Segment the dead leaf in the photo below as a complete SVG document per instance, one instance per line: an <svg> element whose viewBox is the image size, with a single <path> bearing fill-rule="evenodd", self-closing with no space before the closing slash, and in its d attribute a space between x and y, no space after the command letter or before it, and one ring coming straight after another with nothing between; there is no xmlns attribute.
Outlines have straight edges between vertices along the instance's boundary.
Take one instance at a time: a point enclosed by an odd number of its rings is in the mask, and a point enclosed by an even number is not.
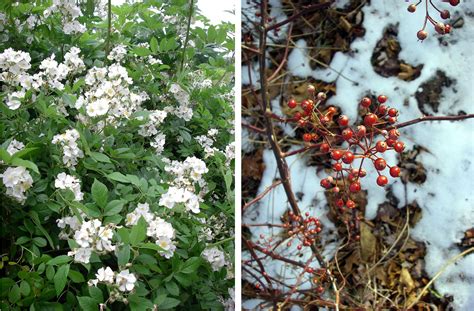
<svg viewBox="0 0 474 311"><path fill-rule="evenodd" d="M402 268L400 275L400 280L401 284L405 285L406 288L408 292L410 292L415 288L415 284L408 269L406 268Z"/></svg>
<svg viewBox="0 0 474 311"><path fill-rule="evenodd" d="M376 242L377 242L376 238L373 234L370 227L365 223L361 221L360 225L360 229L361 257L363 261L368 262L372 259L376 252Z"/></svg>

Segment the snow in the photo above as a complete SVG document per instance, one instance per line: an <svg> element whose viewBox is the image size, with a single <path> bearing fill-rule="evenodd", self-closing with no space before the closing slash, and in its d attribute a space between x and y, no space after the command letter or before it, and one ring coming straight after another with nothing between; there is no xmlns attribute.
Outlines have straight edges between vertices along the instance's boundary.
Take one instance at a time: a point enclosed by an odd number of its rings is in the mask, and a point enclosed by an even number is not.
<svg viewBox="0 0 474 311"><path fill-rule="evenodd" d="M370 93L388 95L388 104L400 110L399 122L403 122L422 116L414 96L422 84L434 76L439 69L455 82L450 88L443 88L437 115L457 114L461 110L467 113L473 113L473 83L472 30L474 26L474 2L465 1L453 9L449 4L440 4L441 9L450 9L453 19L462 15L464 22L463 28L453 29L453 33L440 39L431 26L428 27L429 37L423 42L417 41L416 34L423 24L423 9L413 14L406 12L407 3L403 1L374 1L363 8L365 36L354 41L350 46L352 53L337 53L327 70L310 68L306 41L296 40L296 48L290 53L287 66L293 75L301 78L310 77L328 82L336 82L337 94L327 102L338 106L354 121L357 117L357 104L362 97ZM429 151L421 152L417 159L427 170L427 181L421 185L409 183L406 188L408 203L416 201L422 210L422 218L411 232L413 238L426 243L425 268L430 277L434 276L445 263L461 252L457 245L463 236L463 232L474 226L473 178L474 168L472 157L474 150L474 123L472 119L458 122L425 122L401 129L401 139L406 143L406 151L418 144ZM419 78L407 82L394 77L384 78L374 71L370 61L375 46L382 36L385 28L390 24L398 25L398 38L402 49L398 57L413 66L424 64ZM474 300L474 255L470 254L450 265L434 283L436 291L442 295L453 296L452 306L458 311L471 310ZM307 167L305 157L292 157L289 162L294 190L305 194L299 203L304 211L311 209L312 213L323 217L327 211L325 197L318 183L324 174L318 174L313 167ZM280 185L275 191L265 197L242 221L249 223L278 222L279 217L287 210L286 199L283 189ZM366 218L374 219L379 205L386 200L386 191L376 185L372 165L365 165L369 175L362 182L362 187L368 191L369 203L366 209ZM270 185L277 174L274 158L270 151L264 151L266 169L260 186L259 193ZM389 184L401 207L405 204L405 188L399 180L390 179ZM274 272L281 271L284 265L275 261L269 261L265 264ZM269 228L256 227L251 230L256 238L263 232L268 236ZM333 227L329 220L323 218L325 234ZM282 275L293 279L299 271L284 271ZM397 159L391 152L386 162L396 165ZM325 241L333 241L336 236L329 234ZM345 1L338 1L337 6L343 8ZM302 262L309 257L309 253L300 258ZM335 244L328 242L333 250ZM272 228L274 235L279 231ZM331 252L326 252L326 256L331 256Z"/></svg>

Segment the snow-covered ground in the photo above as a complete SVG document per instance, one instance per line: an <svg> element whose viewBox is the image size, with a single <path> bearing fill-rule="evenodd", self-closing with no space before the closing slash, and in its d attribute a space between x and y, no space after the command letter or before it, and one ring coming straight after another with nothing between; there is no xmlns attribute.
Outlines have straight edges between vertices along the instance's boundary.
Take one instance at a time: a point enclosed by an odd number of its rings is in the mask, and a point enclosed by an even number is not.
<svg viewBox="0 0 474 311"><path fill-rule="evenodd" d="M410 15L406 9L408 3L404 1L373 1L363 8L364 16L363 26L366 30L365 36L354 41L351 45L352 54L337 53L331 63L329 70L311 69L305 40L299 40L289 56L288 68L294 76L302 78L310 77L329 82L336 81L337 93L328 103L337 105L354 121L357 117L357 102L368 93L388 95L390 105L400 110L399 122L403 122L422 116L414 95L423 83L433 77L438 70L444 71L448 77L454 81L450 87L442 89L439 110L435 115L456 114L460 111L474 113L473 55L474 1L465 1L454 8L440 1L435 1L439 6L450 10L452 16L464 18L464 25L443 38L442 43L432 27L428 27L429 37L423 42L417 41L416 32L422 27L424 15L422 10ZM422 210L422 217L411 233L412 237L425 243L427 250L425 261L427 273L432 277L440 270L445 263L461 252L457 245L467 229L474 227L474 165L473 161L474 147L474 120L456 122L425 122L401 129L402 140L407 144L406 151L417 145L423 146L427 151L421 153L417 158L427 170L427 180L422 185L409 183L406 188L408 203L416 201ZM407 82L394 77L384 78L375 72L371 64L371 57L375 46L382 37L385 28L390 24L398 25L398 38L401 48L399 58L414 66L423 64L421 75L415 80ZM440 294L453 296L454 300L452 304L455 310L474 310L474 254L470 254L450 265L435 282L435 288ZM333 227L324 216L327 212L326 201L318 182L325 176L316 174L314 168L306 167L304 158L293 157L289 159L294 191L305 193L299 204L303 211L311 209L312 213L322 217L327 231ZM246 214L245 223L279 222L279 218L288 209L284 190L280 187L263 199L258 206ZM386 200L386 191L375 184L374 180L368 179L362 182L363 189L367 189L369 201L365 216L370 219L375 217L379 205ZM271 184L277 173L273 153L265 150L264 157L266 166L259 192ZM267 261L267 273L282 278L293 279L296 274L278 261ZM401 206L405 204L405 190L401 181L390 179L391 187ZM251 230L256 240L261 233L269 235L269 228L255 227ZM244 84L248 79L247 68L243 67L242 72ZM394 156L387 158L388 163L397 164ZM373 175L372 167L367 164L368 175ZM249 307L256 301L249 301L245 306ZM340 1L338 5L343 6L345 1ZM244 260L249 254L242 254Z"/></svg>

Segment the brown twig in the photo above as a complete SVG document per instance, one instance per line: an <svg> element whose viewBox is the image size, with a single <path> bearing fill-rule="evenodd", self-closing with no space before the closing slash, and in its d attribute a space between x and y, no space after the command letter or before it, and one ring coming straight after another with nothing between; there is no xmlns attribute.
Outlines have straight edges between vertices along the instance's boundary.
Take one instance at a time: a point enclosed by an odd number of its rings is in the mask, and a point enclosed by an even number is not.
<svg viewBox="0 0 474 311"><path fill-rule="evenodd" d="M465 115L447 116L425 116L395 125L390 128L401 128L415 124L422 122L431 121L456 121L474 118L474 114L469 114Z"/></svg>
<svg viewBox="0 0 474 311"><path fill-rule="evenodd" d="M252 200L245 204L242 208L242 210L244 210L248 208L250 206L261 200L266 194L276 187L282 183L281 180L278 180L273 183L273 184L266 188L263 192L258 195Z"/></svg>

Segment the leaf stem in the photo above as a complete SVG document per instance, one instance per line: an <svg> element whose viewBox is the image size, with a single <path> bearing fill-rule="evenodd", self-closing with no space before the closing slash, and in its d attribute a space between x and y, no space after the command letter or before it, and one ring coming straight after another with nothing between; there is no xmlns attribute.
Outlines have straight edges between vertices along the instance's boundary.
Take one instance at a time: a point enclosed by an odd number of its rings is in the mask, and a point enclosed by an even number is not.
<svg viewBox="0 0 474 311"><path fill-rule="evenodd" d="M181 74L184 64L185 58L187 45L188 45L190 29L192 16L193 12L194 0L190 0L189 14L188 15L187 26L185 39L183 47L183 51L182 54L180 67L179 71Z"/></svg>

